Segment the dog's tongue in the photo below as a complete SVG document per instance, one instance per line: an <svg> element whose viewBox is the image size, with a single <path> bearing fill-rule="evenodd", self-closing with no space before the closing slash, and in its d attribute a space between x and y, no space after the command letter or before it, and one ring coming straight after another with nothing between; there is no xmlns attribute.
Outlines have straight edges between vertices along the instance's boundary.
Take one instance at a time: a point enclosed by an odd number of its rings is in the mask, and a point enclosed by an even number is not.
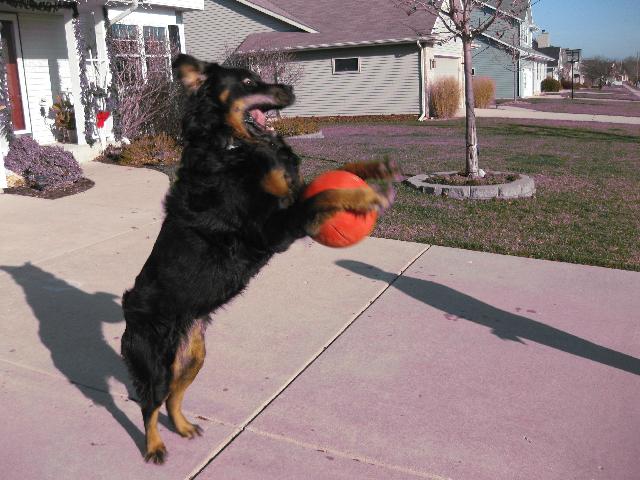
<svg viewBox="0 0 640 480"><path fill-rule="evenodd" d="M259 109L253 109L249 112L255 122L259 125L264 128L266 125L266 117L264 113Z"/></svg>

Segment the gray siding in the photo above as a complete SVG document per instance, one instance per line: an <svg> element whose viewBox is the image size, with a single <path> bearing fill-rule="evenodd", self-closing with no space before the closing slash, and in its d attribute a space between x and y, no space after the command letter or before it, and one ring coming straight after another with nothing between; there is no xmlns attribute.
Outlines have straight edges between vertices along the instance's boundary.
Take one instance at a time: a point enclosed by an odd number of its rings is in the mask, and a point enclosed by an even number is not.
<svg viewBox="0 0 640 480"><path fill-rule="evenodd" d="M233 0L205 0L205 7L203 11L183 12L183 18L185 34L186 52L203 60L221 62L225 60L225 53L238 47L248 35L255 33L277 31L281 32L290 31L301 31L295 27L248 7Z"/></svg>
<svg viewBox="0 0 640 480"><path fill-rule="evenodd" d="M473 43L478 46L473 52L473 65L476 76L486 76L492 78L496 83L496 98L501 99L513 98L514 82L514 66L512 58L512 52L504 46L491 41L480 35ZM520 45L520 23L514 19L506 18L498 18L489 28L486 33L494 37L501 38L504 42L516 45ZM486 8L473 11L474 21L486 21L487 15L493 13L493 9ZM520 91L518 86L516 95L520 96ZM516 85L519 81L519 74L516 78Z"/></svg>
<svg viewBox="0 0 640 480"><path fill-rule="evenodd" d="M512 45L519 46L520 44L520 22L510 17L498 17L485 33L495 38L499 38L503 41ZM475 9L472 13L473 18L472 23L480 22L484 23L493 14L493 10L487 7Z"/></svg>
<svg viewBox="0 0 640 480"><path fill-rule="evenodd" d="M297 60L303 69L303 78L295 88L297 102L282 113L286 116L368 115L373 114L420 114L420 74L418 49L416 45L396 45L302 52L297 55ZM332 58L348 58L361 57L361 71L357 73L333 74Z"/></svg>
<svg viewBox="0 0 640 480"><path fill-rule="evenodd" d="M496 80L496 98L513 98L514 68L512 57L513 52L502 45L481 36L474 42L478 48L474 51L473 64L477 75L488 76ZM531 48L531 39L530 28L532 24L531 13L529 9L521 22L513 20L499 19L488 29L487 34L500 39L504 42L525 48ZM517 96L528 94L538 94L540 90L540 83L545 75L544 62L531 60L524 58L517 62L518 74L515 81L517 85ZM474 21L483 21L491 10L486 8L474 12ZM521 35L524 31L528 32L525 38ZM525 77L528 84L525 90Z"/></svg>
<svg viewBox="0 0 640 480"><path fill-rule="evenodd" d="M473 66L476 76L484 76L492 78L496 83L496 99L502 99L513 98L514 73L513 72L514 67L511 53L482 38L478 38L474 43L479 47L473 50ZM516 76L516 82L518 81Z"/></svg>

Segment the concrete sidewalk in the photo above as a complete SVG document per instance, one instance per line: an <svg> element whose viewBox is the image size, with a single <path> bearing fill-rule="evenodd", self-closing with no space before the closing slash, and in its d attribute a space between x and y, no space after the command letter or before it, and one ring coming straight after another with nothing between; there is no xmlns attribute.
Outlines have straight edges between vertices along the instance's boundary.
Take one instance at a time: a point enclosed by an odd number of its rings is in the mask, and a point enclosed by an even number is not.
<svg viewBox="0 0 640 480"><path fill-rule="evenodd" d="M507 105L496 108L491 108L485 109L475 108L476 117L499 118L526 119L547 120L573 121L584 122L595 122L636 125L640 125L640 117L632 117L605 115L577 114L567 113L547 112L539 111Z"/></svg>
<svg viewBox="0 0 640 480"><path fill-rule="evenodd" d="M3 411L0 456L4 479L117 478L146 479L474 479L635 479L640 468L640 370L639 273L503 256L372 238L353 248L333 251L305 239L271 261L242 296L216 315L207 335L208 360L184 401L189 416L204 428L204 436L190 442L176 435L163 414L162 433L170 453L165 466L146 465L141 458L142 424L138 406L126 396L130 388L117 348L124 327L118 298L140 269L155 239L161 218L160 201L167 186L166 177L158 172L88 163L84 168L97 186L80 195L52 201L6 195L0 197L0 289L0 405Z"/></svg>
<svg viewBox="0 0 640 480"><path fill-rule="evenodd" d="M635 96L640 98L640 90L638 90L626 84L623 84L623 88L624 86L629 92Z"/></svg>

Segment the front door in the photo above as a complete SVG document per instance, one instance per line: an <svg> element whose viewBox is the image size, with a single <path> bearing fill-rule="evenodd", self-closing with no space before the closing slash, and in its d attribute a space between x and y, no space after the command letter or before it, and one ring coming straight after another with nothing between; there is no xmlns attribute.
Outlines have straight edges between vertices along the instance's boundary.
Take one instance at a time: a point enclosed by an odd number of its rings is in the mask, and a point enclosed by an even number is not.
<svg viewBox="0 0 640 480"><path fill-rule="evenodd" d="M0 31L2 54L5 63L7 87L11 108L12 123L14 131L25 131L27 126L25 115L21 81L21 62L19 62L20 51L16 33L16 21L9 16L2 16L0 19Z"/></svg>

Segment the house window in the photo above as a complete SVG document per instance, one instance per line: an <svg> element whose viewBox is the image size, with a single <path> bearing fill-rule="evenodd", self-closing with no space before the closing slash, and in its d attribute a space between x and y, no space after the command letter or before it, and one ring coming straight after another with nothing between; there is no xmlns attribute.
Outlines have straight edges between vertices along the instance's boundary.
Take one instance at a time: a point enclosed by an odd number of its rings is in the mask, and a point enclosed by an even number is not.
<svg viewBox="0 0 640 480"><path fill-rule="evenodd" d="M116 24L112 26L113 50L116 68L125 83L139 82L152 76L158 75L171 76L171 58L181 51L179 30L177 25L170 25L166 27L145 26L141 27L133 25Z"/></svg>
<svg viewBox="0 0 640 480"><path fill-rule="evenodd" d="M143 79L143 72L142 61L143 51L141 47L138 27L135 25L116 24L112 26L112 46L114 57L115 66L121 80L126 83L134 83Z"/></svg>
<svg viewBox="0 0 640 480"><path fill-rule="evenodd" d="M350 73L356 73L360 72L360 60L357 56L353 58L339 58L333 59L333 74Z"/></svg>
<svg viewBox="0 0 640 480"><path fill-rule="evenodd" d="M170 53L167 39L166 28L162 27L155 27L145 26L143 29L145 63L147 76L160 75L167 75L170 70Z"/></svg>

